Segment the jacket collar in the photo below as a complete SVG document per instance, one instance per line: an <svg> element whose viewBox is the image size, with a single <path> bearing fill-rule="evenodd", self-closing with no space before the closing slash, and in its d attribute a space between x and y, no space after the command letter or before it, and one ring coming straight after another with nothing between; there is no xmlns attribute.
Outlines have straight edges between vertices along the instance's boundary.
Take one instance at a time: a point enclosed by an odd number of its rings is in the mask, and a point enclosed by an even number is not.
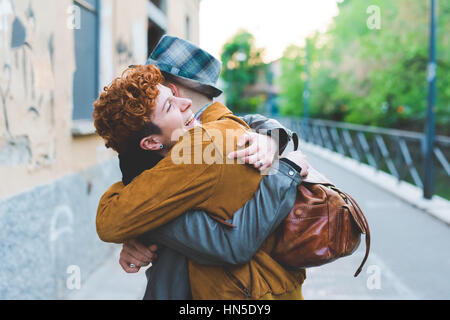
<svg viewBox="0 0 450 320"><path fill-rule="evenodd" d="M219 120L220 119L227 115L231 115L233 113L226 106L218 102L215 102L205 109L199 118L202 123L206 123Z"/></svg>

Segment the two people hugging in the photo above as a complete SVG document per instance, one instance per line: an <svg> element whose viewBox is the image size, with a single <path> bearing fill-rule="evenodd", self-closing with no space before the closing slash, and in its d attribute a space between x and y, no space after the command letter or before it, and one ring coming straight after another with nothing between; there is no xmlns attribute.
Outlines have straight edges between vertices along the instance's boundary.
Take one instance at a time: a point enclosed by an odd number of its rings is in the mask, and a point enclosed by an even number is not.
<svg viewBox="0 0 450 320"><path fill-rule="evenodd" d="M104 241L123 244L120 263L126 272L133 273L152 263L152 267L146 270L148 283L144 299L224 299L303 300L302 286L307 274L303 268L289 269L277 262L271 255L280 226L294 204L297 187L308 173L309 166L304 155L297 151L280 156L295 134L276 121L259 115L235 116L226 106L213 100L222 93L216 86L221 68L220 62L208 53L190 42L171 36L163 36L145 65L131 66L102 92L94 105L95 127L108 146L119 153L122 181L114 184L105 192L99 203L96 222L98 236Z"/></svg>

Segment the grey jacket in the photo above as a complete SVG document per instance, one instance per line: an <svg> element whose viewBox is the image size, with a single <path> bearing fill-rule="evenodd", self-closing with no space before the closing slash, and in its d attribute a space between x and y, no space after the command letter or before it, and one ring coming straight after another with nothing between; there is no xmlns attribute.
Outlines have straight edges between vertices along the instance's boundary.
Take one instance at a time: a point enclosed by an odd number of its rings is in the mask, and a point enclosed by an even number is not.
<svg viewBox="0 0 450 320"><path fill-rule="evenodd" d="M237 228L229 228L210 218L206 212L191 210L169 223L140 237L140 241L146 244L151 244L155 243L159 245L158 260L146 272L148 283L144 300L186 300L191 299L187 259L191 259L199 263L210 265L238 265L247 262L256 252L265 240L281 223L287 215L294 204L296 192L296 187L301 181L300 174L291 166L281 160L274 165L278 167L276 174L266 176L262 179L259 189L247 203L233 215L233 219L228 221ZM259 115L252 115L243 118L256 131L269 129L271 134L280 134L280 150L283 150L291 138L292 133L276 121Z"/></svg>

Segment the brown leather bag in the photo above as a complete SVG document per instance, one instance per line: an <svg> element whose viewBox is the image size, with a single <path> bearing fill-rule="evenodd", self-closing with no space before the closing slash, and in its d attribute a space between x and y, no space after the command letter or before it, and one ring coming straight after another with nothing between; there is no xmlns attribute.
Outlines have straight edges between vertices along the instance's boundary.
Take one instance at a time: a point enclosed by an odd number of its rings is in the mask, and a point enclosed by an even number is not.
<svg viewBox="0 0 450 320"><path fill-rule="evenodd" d="M308 176L299 186L295 203L291 211L277 231L277 241L271 256L284 266L292 268L303 268L319 266L333 261L341 257L350 255L358 248L361 238L361 234L365 234L366 244L366 251L364 259L354 276L358 276L362 269L368 257L370 248L370 232L368 223L362 211L356 201L349 195L340 190L326 178L313 168L310 168Z"/></svg>

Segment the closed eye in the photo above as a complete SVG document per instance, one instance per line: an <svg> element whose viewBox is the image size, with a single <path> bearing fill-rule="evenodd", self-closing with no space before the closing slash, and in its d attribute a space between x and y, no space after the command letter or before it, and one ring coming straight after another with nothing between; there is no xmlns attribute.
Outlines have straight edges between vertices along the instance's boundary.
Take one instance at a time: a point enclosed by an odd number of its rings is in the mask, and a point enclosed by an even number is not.
<svg viewBox="0 0 450 320"><path fill-rule="evenodd" d="M168 113L172 106L170 103L166 111L166 113Z"/></svg>

